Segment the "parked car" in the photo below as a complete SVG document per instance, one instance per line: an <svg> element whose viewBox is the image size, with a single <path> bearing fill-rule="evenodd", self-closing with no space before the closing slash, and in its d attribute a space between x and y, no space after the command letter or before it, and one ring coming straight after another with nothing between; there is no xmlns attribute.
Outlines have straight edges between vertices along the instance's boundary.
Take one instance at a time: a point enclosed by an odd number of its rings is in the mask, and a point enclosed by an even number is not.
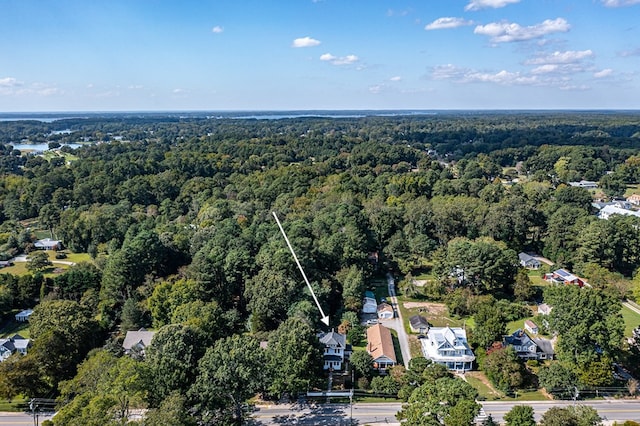
<svg viewBox="0 0 640 426"><path fill-rule="evenodd" d="M370 319L366 321L366 324L369 325L374 325L379 323L377 322L379 322L377 318L373 318L375 319Z"/></svg>

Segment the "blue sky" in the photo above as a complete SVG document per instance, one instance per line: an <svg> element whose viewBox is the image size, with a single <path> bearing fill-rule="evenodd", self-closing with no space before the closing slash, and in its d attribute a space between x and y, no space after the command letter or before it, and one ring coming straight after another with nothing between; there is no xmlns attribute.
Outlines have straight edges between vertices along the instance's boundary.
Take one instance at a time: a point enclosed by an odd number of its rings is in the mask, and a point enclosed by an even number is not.
<svg viewBox="0 0 640 426"><path fill-rule="evenodd" d="M265 110L314 109L640 109L640 0L184 0L120 0L98 1L76 0L0 0L0 111Z"/></svg>

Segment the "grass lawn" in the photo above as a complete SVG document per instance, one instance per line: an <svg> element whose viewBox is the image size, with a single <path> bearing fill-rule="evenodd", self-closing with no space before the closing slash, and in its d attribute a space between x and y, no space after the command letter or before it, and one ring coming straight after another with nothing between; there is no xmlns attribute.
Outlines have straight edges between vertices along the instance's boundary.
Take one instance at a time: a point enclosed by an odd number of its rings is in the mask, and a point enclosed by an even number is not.
<svg viewBox="0 0 640 426"><path fill-rule="evenodd" d="M15 334L19 334L25 338L30 338L30 333L29 326L28 322L16 322L15 320L11 320L6 323L3 326L0 330L0 337L3 338L9 337Z"/></svg>
<svg viewBox="0 0 640 426"><path fill-rule="evenodd" d="M402 352L396 330L390 329L392 337L393 347L394 345L394 351L396 355L396 360L398 365L404 365L404 361L403 357Z"/></svg>
<svg viewBox="0 0 640 426"><path fill-rule="evenodd" d="M65 270L71 266L61 262L70 262L74 263L85 262L92 262L91 256L87 253L77 253L65 252L67 256L65 259L56 259L56 251L47 251L49 259L54 265L51 267L44 270L43 272L45 276L50 277L57 275L53 270L57 268ZM6 267L0 270L0 273L9 273L15 275L22 275L32 273L26 269L27 262L15 262L13 266Z"/></svg>
<svg viewBox="0 0 640 426"><path fill-rule="evenodd" d="M631 337L633 329L640 326L640 314L638 314L627 307L623 306L621 311L623 318L625 326L624 335L626 337Z"/></svg>
<svg viewBox="0 0 640 426"><path fill-rule="evenodd" d="M505 395L501 392L493 388L489 381L486 377L484 373L479 371L473 371L465 373L465 377L466 381L478 391L480 399L489 401L496 400L504 398Z"/></svg>
<svg viewBox="0 0 640 426"><path fill-rule="evenodd" d="M510 334L514 333L516 330L520 329L524 330L524 323L526 320L530 320L537 324L540 330L542 328L540 323L539 325L538 322L535 317L531 316L525 318L514 321L508 322L507 325L507 332Z"/></svg>
<svg viewBox="0 0 640 426"><path fill-rule="evenodd" d="M431 325L435 327L442 327L447 326L458 327L462 327L465 322L469 326L470 320L451 318L447 308L444 303L433 302L405 297L406 296L398 296L398 307L401 311L405 328L407 333L411 333L409 325L409 318L414 315L420 315L425 316Z"/></svg>
<svg viewBox="0 0 640 426"><path fill-rule="evenodd" d="M28 399L24 398L15 398L11 401L5 400L0 400L0 412L19 412L24 411L28 409Z"/></svg>

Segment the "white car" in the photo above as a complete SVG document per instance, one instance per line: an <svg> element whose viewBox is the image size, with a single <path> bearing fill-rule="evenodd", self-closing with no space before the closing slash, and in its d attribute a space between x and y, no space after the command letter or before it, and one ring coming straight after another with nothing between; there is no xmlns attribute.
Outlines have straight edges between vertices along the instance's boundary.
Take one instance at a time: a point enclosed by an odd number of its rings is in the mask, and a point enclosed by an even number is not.
<svg viewBox="0 0 640 426"><path fill-rule="evenodd" d="M374 325L379 323L378 319L373 318L375 319L370 319L366 321L366 324L369 325Z"/></svg>

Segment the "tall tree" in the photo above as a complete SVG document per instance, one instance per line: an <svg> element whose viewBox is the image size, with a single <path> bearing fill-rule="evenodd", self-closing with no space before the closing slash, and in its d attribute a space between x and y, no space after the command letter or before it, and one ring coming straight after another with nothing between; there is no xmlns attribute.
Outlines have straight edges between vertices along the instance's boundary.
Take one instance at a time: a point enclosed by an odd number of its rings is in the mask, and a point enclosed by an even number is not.
<svg viewBox="0 0 640 426"><path fill-rule="evenodd" d="M264 390L267 384L266 355L256 339L250 336L240 335L235 335L217 341L214 346L208 348L198 365L198 374L195 382L189 392L190 397L195 403L195 410L199 418L207 424L242 424L241 404L257 392Z"/></svg>
<svg viewBox="0 0 640 426"><path fill-rule="evenodd" d="M269 391L276 395L281 395L286 392L293 394L305 392L313 387L321 376L323 349L316 335L315 331L307 321L294 317L282 323L270 336L267 350L268 366L272 379Z"/></svg>

